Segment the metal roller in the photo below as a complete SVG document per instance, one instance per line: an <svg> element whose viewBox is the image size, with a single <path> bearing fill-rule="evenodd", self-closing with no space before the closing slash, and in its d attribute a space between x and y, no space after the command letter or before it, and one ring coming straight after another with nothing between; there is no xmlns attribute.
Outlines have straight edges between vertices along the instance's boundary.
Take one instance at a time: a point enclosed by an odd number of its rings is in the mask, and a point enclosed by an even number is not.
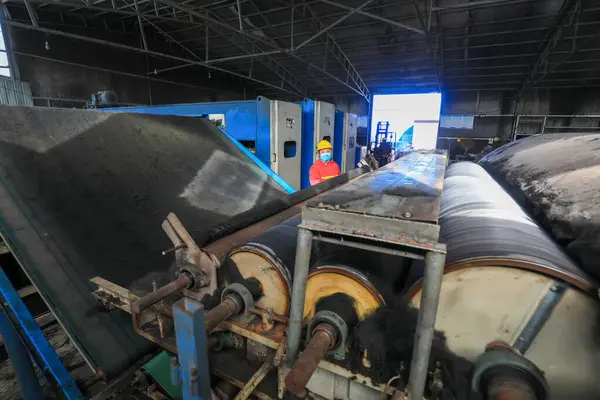
<svg viewBox="0 0 600 400"><path fill-rule="evenodd" d="M304 318L307 323L315 316L316 306L319 300L337 293L344 293L350 296L354 299L354 306L360 321L364 319L370 315L385 303L384 297L378 289L372 278L369 277L355 268L341 265L322 265L312 269L308 276L304 312Z"/></svg>
<svg viewBox="0 0 600 400"><path fill-rule="evenodd" d="M314 267L308 276L303 318L307 326L307 337L305 349L288 374L285 381L288 389L299 397L305 397L305 388L320 362L329 352L336 358L345 358L346 342L351 331L358 322L365 319L373 313L381 306L385 304L384 298L375 285L366 275L356 269L342 265L331 265L325 264Z"/></svg>
<svg viewBox="0 0 600 400"><path fill-rule="evenodd" d="M276 314L287 315L290 306L291 290L297 233L297 228L302 218L298 215L264 232L247 243L232 250L227 258L234 262L239 272L244 279L255 278L261 283L263 290L263 296L255 302L258 307L265 309L272 309Z"/></svg>
<svg viewBox="0 0 600 400"><path fill-rule="evenodd" d="M483 353L487 344L493 341L502 341L514 348L543 372L553 399L595 399L600 391L600 384L595 373L600 367L600 344L597 339L597 322L600 315L599 303L588 292L594 288L594 284L561 249L480 166L470 163L457 163L448 168L444 185L440 221L442 241L448 245L447 263L441 289L436 328L444 332L450 349L458 355L474 361ZM419 283L409 291L412 304L418 308L421 294Z"/></svg>
<svg viewBox="0 0 600 400"><path fill-rule="evenodd" d="M310 259L317 260L308 281L307 298L312 302L305 307L305 317L310 318L314 312L314 306L320 298L334 293L338 291L352 294L356 290L361 315L384 302L385 294L393 291L392 284L400 280L405 270L404 260L397 257L343 248L336 245L316 242ZM298 229L302 217L298 215L266 231L249 242L232 250L227 258L234 262L243 279L256 278L262 285L263 295L255 304L260 308L273 310L276 314L287 315L290 306L292 281L294 269ZM230 283L225 279L225 284Z"/></svg>

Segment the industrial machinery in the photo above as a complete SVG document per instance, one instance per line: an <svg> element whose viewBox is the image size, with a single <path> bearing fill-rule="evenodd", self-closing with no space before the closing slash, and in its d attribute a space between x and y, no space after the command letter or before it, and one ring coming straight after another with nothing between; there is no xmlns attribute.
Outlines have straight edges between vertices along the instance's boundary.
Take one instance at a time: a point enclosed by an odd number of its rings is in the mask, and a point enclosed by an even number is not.
<svg viewBox="0 0 600 400"><path fill-rule="evenodd" d="M218 122L219 126L248 149L266 165L291 186L296 189L300 188L301 155L303 131L302 123L303 109L297 104L281 101L271 100L259 95L255 100L224 102L196 103L156 106L127 107L115 108L104 108L103 111L185 116L192 117L204 117Z"/></svg>
<svg viewBox="0 0 600 400"><path fill-rule="evenodd" d="M301 187L305 188L310 186L309 177L309 171L311 166L317 159L317 144L322 140L326 140L330 142L335 150L338 145L335 141L334 134L335 112L335 105L328 103L309 99L305 99L301 102L302 110L302 139L302 160Z"/></svg>
<svg viewBox="0 0 600 400"><path fill-rule="evenodd" d="M161 379L180 387L184 399L237 398L289 398L293 395L330 399L467 399L473 394L485 399L596 399L600 389L595 373L600 362L595 319L600 311L593 282L483 168L469 162L448 166L444 152L416 151L378 170L356 169L310 188L289 193L242 149L206 119L0 106L0 233L101 381L106 381L103 394L119 398L114 381L148 394L149 386L166 388ZM44 357L43 369L69 398L82 398L62 372ZM167 379L142 359L153 352L152 342L166 351L153 361L169 371ZM0 294L9 305L18 302L0 279ZM6 312L13 324L19 323L15 306ZM16 334L28 332L26 320Z"/></svg>
<svg viewBox="0 0 600 400"><path fill-rule="evenodd" d="M356 159L356 148L357 122L358 118L357 115L336 110L335 115L334 140L338 145L333 148L333 158L338 164L343 173L355 168L357 163L362 158Z"/></svg>
<svg viewBox="0 0 600 400"><path fill-rule="evenodd" d="M86 108L91 109L99 109L109 107L113 107L118 104L118 96L112 91L99 91L91 95L91 101L86 104Z"/></svg>

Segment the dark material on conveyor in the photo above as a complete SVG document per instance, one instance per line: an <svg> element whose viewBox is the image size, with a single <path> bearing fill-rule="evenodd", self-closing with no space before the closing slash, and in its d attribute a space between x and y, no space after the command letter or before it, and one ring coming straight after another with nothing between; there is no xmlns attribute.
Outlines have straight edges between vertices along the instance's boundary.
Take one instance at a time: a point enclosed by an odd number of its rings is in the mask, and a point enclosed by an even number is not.
<svg viewBox="0 0 600 400"><path fill-rule="evenodd" d="M120 312L85 316L94 305L89 278L99 276L126 287L153 271L166 272L173 258L161 256L161 251L172 246L160 225L169 212L175 212L190 231L204 232L234 215L284 196L283 190L253 163L208 120L182 117L98 112L94 111L0 106L0 225L1 233L53 311L91 363L109 376L117 374L148 350L149 342L134 334L129 316Z"/></svg>
<svg viewBox="0 0 600 400"><path fill-rule="evenodd" d="M400 379L393 382L392 386L402 388L408 384L408 380L418 317L418 310L402 303L397 305L380 307L375 313L357 325L353 330L351 347L346 362L353 371L372 378L375 383L386 384L391 378L399 375ZM444 385L439 398L447 400L465 400L470 399L470 379L472 368L471 362L455 354L448 348L445 335L440 331L435 331L429 363L429 371L435 370L438 363ZM371 368L365 367L363 357L365 351ZM428 389L432 375L428 374Z"/></svg>
<svg viewBox="0 0 600 400"><path fill-rule="evenodd" d="M208 233L207 237L202 242L206 245L246 227L252 224L267 218L333 188L342 184L356 177L369 172L369 167L363 166L326 181L314 186L306 188L284 197L275 199L260 206L239 214L223 223L212 228Z"/></svg>
<svg viewBox="0 0 600 400"><path fill-rule="evenodd" d="M600 282L600 268L598 262L600 258L600 133L572 134L559 133L538 135L507 144L487 155L480 163L566 250L573 259L578 262L582 269L596 280Z"/></svg>
<svg viewBox="0 0 600 400"><path fill-rule="evenodd" d="M515 267L533 270L561 279L585 290L591 290L593 285L590 278L576 265L541 227L532 219L521 208L483 168L476 164L467 162L452 164L447 170L440 214L440 241L447 244L446 271L467 267L493 265Z"/></svg>

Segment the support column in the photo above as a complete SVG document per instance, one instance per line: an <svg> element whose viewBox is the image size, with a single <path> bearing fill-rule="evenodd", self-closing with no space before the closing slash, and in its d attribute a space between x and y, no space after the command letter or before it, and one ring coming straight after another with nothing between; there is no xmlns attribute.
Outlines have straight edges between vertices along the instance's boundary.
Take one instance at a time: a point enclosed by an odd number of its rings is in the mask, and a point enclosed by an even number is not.
<svg viewBox="0 0 600 400"><path fill-rule="evenodd" d="M286 358L286 363L291 364L296 360L300 345L301 340L302 322L306 292L306 289L310 260L313 236L312 232L303 228L299 228L298 233L297 246L293 281L291 305L290 310L287 357Z"/></svg>
<svg viewBox="0 0 600 400"><path fill-rule="evenodd" d="M44 398L42 390L30 356L27 350L9 319L5 313L0 310L0 333L4 339L5 347L12 364L24 397L25 399L40 400Z"/></svg>
<svg viewBox="0 0 600 400"><path fill-rule="evenodd" d="M427 376L429 359L434 335L434 328L438 306L442 279L446 255L444 247L444 252L437 252L431 251L427 253L425 260L425 267L422 291L413 351L409 381L409 400L422 400Z"/></svg>
<svg viewBox="0 0 600 400"><path fill-rule="evenodd" d="M171 367L176 370L171 374L175 377L179 376L184 396L187 400L203 400L212 399L210 379L210 373L208 361L208 349L206 328L204 318L204 308L201 303L189 298L182 298L173 305L173 314L175 327L178 358L179 364Z"/></svg>

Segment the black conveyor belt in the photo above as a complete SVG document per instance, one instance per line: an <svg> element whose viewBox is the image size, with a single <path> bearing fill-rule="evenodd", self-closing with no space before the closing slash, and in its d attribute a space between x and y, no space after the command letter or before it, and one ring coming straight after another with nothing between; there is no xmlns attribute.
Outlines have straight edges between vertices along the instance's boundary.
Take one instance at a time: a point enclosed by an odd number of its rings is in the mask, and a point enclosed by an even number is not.
<svg viewBox="0 0 600 400"><path fill-rule="evenodd" d="M126 287L151 272L168 270L172 257L161 257L161 250L173 246L161 229L161 222L169 212L175 212L192 234L202 236L213 226L252 207L285 196L285 192L207 120L169 116L111 113L91 111L0 106L0 230L36 286L90 363L110 377L119 373L148 349L150 343L134 334L129 316L122 313L88 315L94 303L88 278L99 276Z"/></svg>
<svg viewBox="0 0 600 400"><path fill-rule="evenodd" d="M542 225L579 265L584 271L598 282L600 281L600 269L597 262L600 257L600 133L557 133L538 135L507 144L487 155L480 163L511 195L515 199Z"/></svg>

